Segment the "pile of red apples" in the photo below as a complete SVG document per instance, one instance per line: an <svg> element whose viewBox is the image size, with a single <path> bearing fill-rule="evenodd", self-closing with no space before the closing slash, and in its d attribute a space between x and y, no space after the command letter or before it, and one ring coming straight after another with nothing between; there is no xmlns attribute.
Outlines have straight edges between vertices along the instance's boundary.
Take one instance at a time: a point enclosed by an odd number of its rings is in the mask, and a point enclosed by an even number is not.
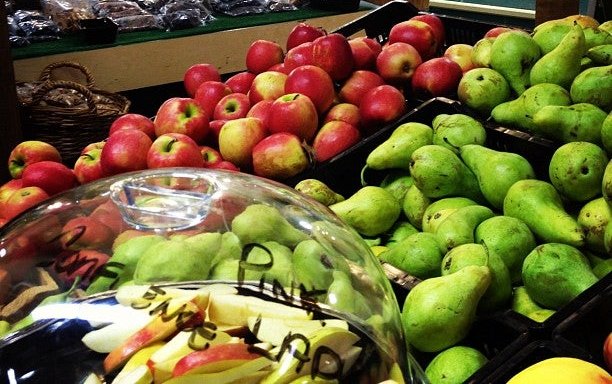
<svg viewBox="0 0 612 384"><path fill-rule="evenodd" d="M472 68L470 44L457 44L445 47L445 27L437 15L422 13L393 26L385 43L363 36L346 37L306 23L297 23L288 36L283 46L276 41L260 40L253 41L245 55L246 70L232 75L224 80L216 67L208 63L194 64L185 71L183 81L187 97L173 97L162 103L153 119L133 112L122 116L112 123L107 140L86 145L72 169L61 163L61 154L50 144L27 140L15 146L7 163L13 179L0 187L0 225L38 202L65 190L97 179L126 172L163 167L205 167L241 171L280 181L297 175L315 164L329 160L398 118L407 111L408 101L455 94L462 73Z"/></svg>

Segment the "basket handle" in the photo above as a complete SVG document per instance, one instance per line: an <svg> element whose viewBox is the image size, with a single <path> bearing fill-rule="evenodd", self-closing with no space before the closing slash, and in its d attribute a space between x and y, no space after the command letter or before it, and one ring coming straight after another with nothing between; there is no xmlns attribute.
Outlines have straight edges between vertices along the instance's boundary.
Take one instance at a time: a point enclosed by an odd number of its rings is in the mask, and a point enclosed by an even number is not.
<svg viewBox="0 0 612 384"><path fill-rule="evenodd" d="M39 80L44 82L51 81L51 76L53 71L58 68L63 67L68 67L73 68L78 70L85 76L86 82L86 86L89 88L93 88L95 85L95 81L91 72L84 66L79 63L75 62L67 61L61 61L59 62L55 62L48 65L42 70L40 75Z"/></svg>
<svg viewBox="0 0 612 384"><path fill-rule="evenodd" d="M94 100L94 95L88 88L81 84L75 82L69 81L60 80L56 81L47 81L42 84L35 92L32 97L32 104L35 105L40 103L45 95L49 92L54 89L61 88L71 89L75 90L84 96L86 100L88 108L91 112L97 112L97 107Z"/></svg>

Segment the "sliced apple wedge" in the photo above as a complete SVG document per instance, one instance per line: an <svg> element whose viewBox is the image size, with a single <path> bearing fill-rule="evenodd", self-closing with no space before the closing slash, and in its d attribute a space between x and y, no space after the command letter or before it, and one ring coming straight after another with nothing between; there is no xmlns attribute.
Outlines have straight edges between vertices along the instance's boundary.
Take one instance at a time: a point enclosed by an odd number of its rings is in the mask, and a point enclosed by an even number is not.
<svg viewBox="0 0 612 384"><path fill-rule="evenodd" d="M137 352L129 359L115 378L112 382L112 384L116 384L138 367L143 365L147 365L149 359L154 353L165 345L164 341L159 341L141 349Z"/></svg>
<svg viewBox="0 0 612 384"><path fill-rule="evenodd" d="M208 315L211 321L218 324L240 325L247 326L249 317L255 317L259 316L266 317L273 317L283 319L312 319L312 313L302 309L270 301L266 301L260 298L251 296L229 295L213 295L210 299L208 310Z"/></svg>
<svg viewBox="0 0 612 384"><path fill-rule="evenodd" d="M203 350L193 352L185 356L176 363L173 372L174 377L190 374L205 373L212 373L224 371L241 365L249 361L263 356L260 353L254 352L249 344L239 342L237 343L228 343L216 345Z"/></svg>
<svg viewBox="0 0 612 384"><path fill-rule="evenodd" d="M143 317L139 316L135 316L128 321L123 321L110 324L98 329L89 332L83 336L81 340L87 347L96 352L101 353L108 353L122 344L133 334L147 324L151 320L149 315Z"/></svg>
<svg viewBox="0 0 612 384"><path fill-rule="evenodd" d="M245 384L254 382L256 383L260 382L261 378L266 372L261 370L264 370L274 362L266 357L261 356L248 361L242 364L220 372L192 374L187 374L172 378L163 384L197 384L208 383L223 384L236 383Z"/></svg>
<svg viewBox="0 0 612 384"><path fill-rule="evenodd" d="M116 378L111 384L148 384L152 383L153 377L152 373L146 365L140 365L125 374L120 378Z"/></svg>
<svg viewBox="0 0 612 384"><path fill-rule="evenodd" d="M275 346L281 345L285 337L289 334L300 334L307 337L319 329L327 326L340 328L348 330L348 322L338 319L315 320L307 319L287 319L267 317L252 317L247 318L248 326L250 330L259 340L270 343Z"/></svg>

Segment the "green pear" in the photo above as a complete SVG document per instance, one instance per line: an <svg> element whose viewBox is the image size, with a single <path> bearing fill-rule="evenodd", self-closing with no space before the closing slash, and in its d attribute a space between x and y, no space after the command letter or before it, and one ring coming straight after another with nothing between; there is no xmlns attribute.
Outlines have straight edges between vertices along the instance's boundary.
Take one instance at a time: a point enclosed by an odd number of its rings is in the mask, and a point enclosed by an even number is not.
<svg viewBox="0 0 612 384"><path fill-rule="evenodd" d="M563 143L583 141L601 145L601 128L606 117L607 113L595 105L588 103L579 103L568 106L545 106L535 113L533 117L533 122L536 128L534 132Z"/></svg>
<svg viewBox="0 0 612 384"><path fill-rule="evenodd" d="M525 259L522 270L523 281L529 295L537 304L550 309L559 309L575 299L578 295L598 281L591 268L588 260L584 254L576 248L570 245L559 243L545 243L536 247Z"/></svg>
<svg viewBox="0 0 612 384"><path fill-rule="evenodd" d="M441 272L442 276L454 273L465 267L474 265L485 266L489 268L491 276L491 280L488 288L482 297L478 305L478 312L483 313L488 313L502 309L508 304L512 295L512 285L508 269L501 258L495 253L489 253L484 245L472 243L466 243L453 248L446 253L441 263Z"/></svg>
<svg viewBox="0 0 612 384"><path fill-rule="evenodd" d="M610 44L606 44L595 46L587 50L586 56L593 61L593 63L599 66L612 65L612 43Z"/></svg>
<svg viewBox="0 0 612 384"><path fill-rule="evenodd" d="M440 243L447 251L462 244L473 243L475 230L478 225L485 220L494 216L493 211L488 207L480 205L470 205L470 206L459 208L439 224L435 233Z"/></svg>
<svg viewBox="0 0 612 384"><path fill-rule="evenodd" d="M240 260L242 256L242 244L239 238L233 232L229 231L222 234L221 238L221 242L218 250L212 260L211 265L214 266L222 260Z"/></svg>
<svg viewBox="0 0 612 384"><path fill-rule="evenodd" d="M612 254L612 222L610 222L606 227L604 234L604 246L606 251L608 255Z"/></svg>
<svg viewBox="0 0 612 384"><path fill-rule="evenodd" d="M612 65L605 66L598 66L587 69L578 74L574 79L570 88L570 96L574 103L592 103L608 113L612 110Z"/></svg>
<svg viewBox="0 0 612 384"><path fill-rule="evenodd" d="M599 25L598 28L599 29L607 32L611 34L612 34L612 20L607 20Z"/></svg>
<svg viewBox="0 0 612 384"><path fill-rule="evenodd" d="M511 91L510 86L504 76L495 70L490 68L482 67L484 68L474 68L464 73L457 87L457 96L459 101L485 118L489 116L494 107L511 99Z"/></svg>
<svg viewBox="0 0 612 384"><path fill-rule="evenodd" d="M423 232L419 232L409 236L401 241L394 247L383 252L379 255L380 259L420 279L425 279L433 277L440 276L440 264L444 255L445 251L439 244L435 235L431 233Z"/></svg>
<svg viewBox="0 0 612 384"><path fill-rule="evenodd" d="M532 37L539 46L543 56L554 50L568 33L572 30L573 26L570 24L559 21L557 22L551 22L539 24L533 31Z"/></svg>
<svg viewBox="0 0 612 384"><path fill-rule="evenodd" d="M472 347L460 345L455 345L437 354L425 368L425 374L431 384L436 384L465 383L475 373L487 364L488 358L479 350Z"/></svg>
<svg viewBox="0 0 612 384"><path fill-rule="evenodd" d="M561 197L553 185L543 180L528 179L518 181L510 187L504 200L503 211L504 215L521 219L530 229L538 239L547 242L557 242L569 244L579 247L584 245L585 235L583 230L574 217L565 210Z"/></svg>
<svg viewBox="0 0 612 384"><path fill-rule="evenodd" d="M384 244L387 247L391 248L395 246L407 237L420 231L409 222L401 219L398 219L393 225L389 232L389 235L387 239Z"/></svg>
<svg viewBox="0 0 612 384"><path fill-rule="evenodd" d="M292 250L288 247L275 241L268 241L261 244L256 244L246 255L241 265L246 269L251 269L260 270L265 266L263 277L266 282L271 283L278 283L284 287L290 287L294 279L292 260Z"/></svg>
<svg viewBox="0 0 612 384"><path fill-rule="evenodd" d="M444 220L452 213L458 209L463 207L477 204L474 200L464 197L456 196L458 197L448 197L433 201L426 208L423 215L421 229L425 232L435 233L439 224Z"/></svg>
<svg viewBox="0 0 612 384"><path fill-rule="evenodd" d="M599 28L587 27L583 29L585 36L586 48L587 50L594 47L605 45L612 44L612 34Z"/></svg>
<svg viewBox="0 0 612 384"><path fill-rule="evenodd" d="M457 113L455 114L440 114L435 117L432 122L433 132L433 144L441 145L457 153L460 147L467 144L477 144L484 145L486 138L486 132L482 124L474 118L465 114Z"/></svg>
<svg viewBox="0 0 612 384"><path fill-rule="evenodd" d="M314 199L324 205L328 206L337 202L344 200L344 197L334 191L326 184L318 179L311 179L305 179L300 181L295 185L294 189Z"/></svg>
<svg viewBox="0 0 612 384"><path fill-rule="evenodd" d="M342 259L336 258L328 256L328 252L317 240L309 239L301 242L296 246L292 254L293 272L296 278L296 282L303 285L308 290L326 290L333 281L333 274L334 270L339 270L345 273L349 273L349 265Z"/></svg>
<svg viewBox="0 0 612 384"><path fill-rule="evenodd" d="M513 31L504 32L496 37L491 47L490 64L491 68L501 73L508 82L511 88L517 95L521 95L530 85L529 81L531 68L541 56L540 48L533 38L526 32L518 30L511 30Z"/></svg>
<svg viewBox="0 0 612 384"><path fill-rule="evenodd" d="M603 177L601 187L602 196L606 200L608 204L612 207L612 158L606 166Z"/></svg>
<svg viewBox="0 0 612 384"><path fill-rule="evenodd" d="M390 193L396 198L398 202L402 202L405 194L409 187L413 185L413 181L412 178L407 170L401 170L392 170L388 171L388 174L384 177L379 186L381 187Z"/></svg>
<svg viewBox="0 0 612 384"><path fill-rule="evenodd" d="M518 286L513 289L512 303L511 306L512 310L525 316L537 322L543 322L556 311L540 307L535 301L530 298L526 288L523 286Z"/></svg>
<svg viewBox="0 0 612 384"><path fill-rule="evenodd" d="M354 315L364 319L369 317L372 313L365 297L357 290L353 287L350 275L340 270L336 270L332 272L333 281L328 288L326 303L333 305L333 308L343 313Z"/></svg>
<svg viewBox="0 0 612 384"><path fill-rule="evenodd" d="M585 52L585 38L583 30L581 26L575 25L564 37L556 47L551 51L543 56L533 64L530 73L530 86L542 83L550 83L557 84L567 89L569 89L574 78L579 74L581 67L581 59Z"/></svg>
<svg viewBox="0 0 612 384"><path fill-rule="evenodd" d="M480 68L486 68L490 67L491 49L494 39L489 37L484 37L474 43L471 54L471 60L475 67Z"/></svg>
<svg viewBox="0 0 612 384"><path fill-rule="evenodd" d="M222 245L222 239L223 235L218 232L206 232L188 236L183 240L188 243L198 252L204 257L209 259L214 260L220 249Z"/></svg>
<svg viewBox="0 0 612 384"><path fill-rule="evenodd" d="M401 212L401 206L394 196L381 187L375 186L366 186L361 188L352 195L343 201L329 206L330 209L342 220L362 235L369 236L377 236L389 230L398 218Z"/></svg>
<svg viewBox="0 0 612 384"><path fill-rule="evenodd" d="M135 283L140 284L159 282L202 280L207 279L210 271L211 265L212 255L205 256L201 254L196 247L184 240L165 240L146 250L139 259L135 267L133 278Z"/></svg>
<svg viewBox="0 0 612 384"><path fill-rule="evenodd" d="M431 200L420 191L417 186L414 184L408 188L402 202L402 211L410 223L415 227L420 230L422 229L422 223L424 212L429 205Z"/></svg>
<svg viewBox="0 0 612 384"><path fill-rule="evenodd" d="M612 112L610 112L604 120L601 127L601 141L603 148L607 151L608 156L612 156Z"/></svg>
<svg viewBox="0 0 612 384"><path fill-rule="evenodd" d="M428 352L438 352L456 344L465 338L470 330L475 319L478 303L490 285L491 275L489 268L482 266L467 266L454 273L444 276L430 278L423 281L410 290L404 301L401 316L404 332L407 342L419 351Z"/></svg>
<svg viewBox="0 0 612 384"><path fill-rule="evenodd" d="M600 259L600 261L596 263L590 262L593 264L592 267L593 274L599 279L603 279L606 276L611 272L612 272L612 258L609 258L605 259Z"/></svg>
<svg viewBox="0 0 612 384"><path fill-rule="evenodd" d="M533 121L533 116L543 107L549 105L570 105L572 100L568 91L562 87L556 84L541 83L530 87L523 94L517 98L497 105L491 112L491 116L497 123L510 126L520 130L533 131L537 128Z"/></svg>
<svg viewBox="0 0 612 384"><path fill-rule="evenodd" d="M596 65L592 59L586 56L583 56L581 60L581 68L580 72L581 72L589 68L596 66Z"/></svg>
<svg viewBox="0 0 612 384"><path fill-rule="evenodd" d="M485 220L476 227L475 234L475 241L476 243L485 245L490 254L498 255L506 265L510 274L511 282L518 283L521 279L521 270L524 259L537 245L534 235L529 228L522 220L510 216L499 215Z"/></svg>
<svg viewBox="0 0 612 384"><path fill-rule="evenodd" d="M463 196L478 201L485 200L480 191L476 177L453 151L445 147L438 145L426 145L415 150L412 154L410 164L410 172L413 178L414 184L422 191L424 195L430 198L437 198L453 196Z"/></svg>
<svg viewBox="0 0 612 384"><path fill-rule="evenodd" d="M263 277L265 272L261 270L249 269L241 268L241 263L240 259L222 259L211 269L208 280L217 280L233 282L241 281L260 281Z"/></svg>
<svg viewBox="0 0 612 384"><path fill-rule="evenodd" d="M585 246L589 249L595 252L605 253L606 252L604 244L604 235L606 227L612 219L612 209L607 203L603 197L599 197L589 201L580 209L577 217L577 221L582 227L586 235L585 242Z"/></svg>
<svg viewBox="0 0 612 384"><path fill-rule="evenodd" d="M394 129L389 137L370 152L366 160L366 165L370 168L377 170L396 168L405 169L409 169L410 157L414 150L424 145L432 144L433 130L428 125L416 122L409 122L400 125Z"/></svg>
<svg viewBox="0 0 612 384"><path fill-rule="evenodd" d="M273 240L293 248L299 242L307 238L306 234L295 227L285 218L277 208L260 203L250 205L233 219L231 223L231 231L238 236L243 244L254 243L262 243L268 241Z"/></svg>
<svg viewBox="0 0 612 384"><path fill-rule="evenodd" d="M601 187L605 170L609 160L604 150L595 144L587 142L571 142L563 145L556 149L551 158L549 165L549 177L551 182L558 192L572 201L581 202L587 201L601 194Z"/></svg>
<svg viewBox="0 0 612 384"><path fill-rule="evenodd" d="M537 177L529 161L522 156L518 154L510 152L499 151L479 145L470 144L460 147L460 156L463 161L476 177L481 191L487 201L491 204L493 208L500 210L503 206L503 201L507 191L514 182L525 179L533 179Z"/></svg>

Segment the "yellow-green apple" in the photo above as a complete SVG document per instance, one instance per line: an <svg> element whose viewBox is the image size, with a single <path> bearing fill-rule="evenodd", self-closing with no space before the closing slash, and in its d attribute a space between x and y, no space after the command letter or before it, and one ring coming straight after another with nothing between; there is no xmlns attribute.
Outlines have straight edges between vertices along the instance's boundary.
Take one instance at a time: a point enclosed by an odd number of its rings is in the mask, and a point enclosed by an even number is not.
<svg viewBox="0 0 612 384"><path fill-rule="evenodd" d="M67 190L76 186L78 182L72 169L62 163L48 160L44 160L30 164L25 168L22 174L22 187L36 186L42 188L50 196Z"/></svg>
<svg viewBox="0 0 612 384"><path fill-rule="evenodd" d="M378 86L385 84L385 80L376 72L369 70L365 70L355 70L344 82L340 87L338 94L340 101L350 103L358 106L364 94L369 90Z"/></svg>
<svg viewBox="0 0 612 384"><path fill-rule="evenodd" d="M388 43L391 44L398 42L402 42L412 45L419 53L420 57L424 60L434 57L438 47L435 35L433 29L430 25L423 21L412 19L396 23L389 32L389 38Z"/></svg>
<svg viewBox="0 0 612 384"><path fill-rule="evenodd" d="M358 36L348 40L352 52L354 64L354 70L363 69L371 70L375 69L376 58L382 49L382 45L375 39L363 36Z"/></svg>
<svg viewBox="0 0 612 384"><path fill-rule="evenodd" d="M307 152L302 143L302 139L296 135L285 132L271 134L255 145L252 152L253 170L255 175L275 180L281 180L294 176L307 169L310 165L311 161Z"/></svg>
<svg viewBox="0 0 612 384"><path fill-rule="evenodd" d="M411 89L414 96L427 99L442 96L451 97L456 94L457 88L463 74L461 67L454 61L446 57L436 57L426 61L417 67L411 80Z"/></svg>
<svg viewBox="0 0 612 384"><path fill-rule="evenodd" d="M72 284L78 276L81 278L81 283L88 284L102 266L109 260L110 256L106 253L93 249L84 249L76 251L64 251L59 253L55 258L53 265L53 270L57 273L59 278L68 284Z"/></svg>
<svg viewBox="0 0 612 384"><path fill-rule="evenodd" d="M75 162L73 169L76 178L79 184L83 184L105 177L106 175L102 166L101 159L101 155L102 149L106 142L102 141L100 142L90 143L83 149L79 157Z"/></svg>
<svg viewBox="0 0 612 384"><path fill-rule="evenodd" d="M246 71L242 71L235 74L231 76L225 80L225 84L226 84L231 88L232 92L248 93L252 83L256 75L250 72Z"/></svg>
<svg viewBox="0 0 612 384"><path fill-rule="evenodd" d="M8 166L9 172L13 178L20 178L24 168L28 165L36 162L45 160L61 162L61 155L57 149L52 145L43 141L35 140L28 140L18 143L11 151L8 158Z"/></svg>
<svg viewBox="0 0 612 384"><path fill-rule="evenodd" d="M213 64L207 63L198 63L191 66L185 71L183 79L184 87L187 93L190 97L194 97L199 85L206 81L212 80L217 81L221 81L221 77L219 71Z"/></svg>
<svg viewBox="0 0 612 384"><path fill-rule="evenodd" d="M22 187L22 179L11 179L0 186L0 217L5 217L5 205L8 200L13 193Z"/></svg>
<svg viewBox="0 0 612 384"><path fill-rule="evenodd" d="M225 160L223 160L210 166L207 168L214 169L218 169L230 171L236 171L236 172L240 171L240 168L233 163L229 161Z"/></svg>
<svg viewBox="0 0 612 384"><path fill-rule="evenodd" d="M265 71L255 76L248 92L248 94L251 105L253 105L262 100L274 100L286 93L284 90L286 79L289 76L281 72L273 71Z"/></svg>
<svg viewBox="0 0 612 384"><path fill-rule="evenodd" d="M198 144L188 136L180 133L167 133L161 135L156 138L150 147L147 154L147 168L151 169L155 168L174 167L203 167L204 162Z"/></svg>
<svg viewBox="0 0 612 384"><path fill-rule="evenodd" d="M476 67L476 65L472 62L472 58L473 46L469 44L458 43L451 45L444 51L443 56L448 58L456 62L461 68L463 73Z"/></svg>
<svg viewBox="0 0 612 384"><path fill-rule="evenodd" d="M299 45L305 42L309 42L313 41L317 38L325 35L327 33L323 28L312 25L305 22L298 22L291 30L287 36L286 45L286 51L288 51L294 47Z"/></svg>
<svg viewBox="0 0 612 384"><path fill-rule="evenodd" d="M334 120L323 124L317 133L313 141L313 147L315 158L317 162L324 162L339 154L359 142L361 138L361 132L357 127L342 121Z"/></svg>
<svg viewBox="0 0 612 384"><path fill-rule="evenodd" d="M126 172L147 169L147 154L152 142L151 138L143 132L139 130L120 130L108 138L102 150L100 159L105 175L113 175Z"/></svg>
<svg viewBox="0 0 612 384"><path fill-rule="evenodd" d="M247 113L246 117L252 117L259 118L262 122L267 131L269 113L270 107L275 100L261 100L251 107Z"/></svg>
<svg viewBox="0 0 612 384"><path fill-rule="evenodd" d="M473 45L471 56L471 61L473 62L474 66L478 68L483 67L490 67L491 48L495 38L491 37L487 37L479 40Z"/></svg>
<svg viewBox="0 0 612 384"><path fill-rule="evenodd" d="M285 84L285 93L300 93L309 97L314 104L318 113L324 113L332 104L335 97L335 89L333 81L329 74L320 67L313 65L302 65L292 70L287 77Z"/></svg>
<svg viewBox="0 0 612 384"><path fill-rule="evenodd" d="M470 108L487 117L495 106L510 99L511 95L510 87L506 79L498 72L490 68L474 68L464 74L459 83L457 90L457 94L458 100Z"/></svg>
<svg viewBox="0 0 612 384"><path fill-rule="evenodd" d="M359 110L359 106L349 103L338 103L330 108L328 112L324 115L323 123L336 120L339 121L343 121L357 127L361 126Z"/></svg>
<svg viewBox="0 0 612 384"><path fill-rule="evenodd" d="M241 169L248 170L252 168L252 159L251 154L254 146L264 138L267 133L263 124L260 119L252 117L243 118L227 121L222 127L219 136L219 151L223 159L232 163Z"/></svg>
<svg viewBox="0 0 612 384"><path fill-rule="evenodd" d="M284 61L284 66L286 70L290 71L302 65L314 64L313 57L313 41L307 41L296 46L287 51Z"/></svg>
<svg viewBox="0 0 612 384"><path fill-rule="evenodd" d="M376 64L377 72L386 82L405 85L408 84L413 75L415 69L422 63L422 59L418 51L410 44L402 42L396 42L384 46L381 52L377 57Z"/></svg>
<svg viewBox="0 0 612 384"><path fill-rule="evenodd" d="M368 91L363 97L359 106L360 113L361 125L365 131L366 135L373 133L387 124L395 120L405 113L406 109L406 102L403 95L396 87L386 84L384 84Z"/></svg>
<svg viewBox="0 0 612 384"><path fill-rule="evenodd" d="M212 166L224 160L223 159L220 153L216 148L207 145L199 146L200 151L203 161L203 167L207 168Z"/></svg>
<svg viewBox="0 0 612 384"><path fill-rule="evenodd" d="M220 81L206 81L199 86L195 94L194 99L199 102L207 116L212 119L213 112L215 107L221 98L232 93L232 89L226 84Z"/></svg>
<svg viewBox="0 0 612 384"><path fill-rule="evenodd" d="M220 372L243 364L251 360L263 357L261 353L253 351L251 345L243 342L227 343L214 345L206 349L192 352L180 359L176 364L173 371L173 377L177 377L190 374L207 373Z"/></svg>
<svg viewBox="0 0 612 384"><path fill-rule="evenodd" d="M354 61L351 48L347 38L343 35L339 33L332 33L319 37L312 42L312 56L313 64L322 68L329 74L334 81L340 81L346 79L353 70Z"/></svg>
<svg viewBox="0 0 612 384"><path fill-rule="evenodd" d="M191 98L175 97L168 99L159 107L154 120L156 137L168 133L175 132L184 134L192 138L196 143L200 143L206 136L209 128L209 122L210 118L196 100Z"/></svg>
<svg viewBox="0 0 612 384"><path fill-rule="evenodd" d="M501 34L502 33L510 31L514 29L509 27L498 26L492 28L487 31L483 37L489 38L494 38Z"/></svg>
<svg viewBox="0 0 612 384"><path fill-rule="evenodd" d="M446 30L443 22L441 18L433 13L422 13L411 17L411 19L421 21L427 23L433 30L437 46L437 49L441 48L444 44L446 35Z"/></svg>
<svg viewBox="0 0 612 384"><path fill-rule="evenodd" d="M111 247L115 237L115 231L102 222L90 216L78 216L69 220L63 225L59 241L63 249L73 250L90 249L106 249Z"/></svg>
<svg viewBox="0 0 612 384"><path fill-rule="evenodd" d="M249 96L243 93L230 93L230 94L222 97L216 105L213 112L212 119L217 120L231 120L245 117L251 107Z"/></svg>
<svg viewBox="0 0 612 384"><path fill-rule="evenodd" d="M246 67L249 72L256 74L269 70L272 66L283 62L284 56L284 52L282 47L277 42L264 39L260 39L253 41L247 50L245 59L246 63Z"/></svg>
<svg viewBox="0 0 612 384"><path fill-rule="evenodd" d="M13 192L4 205L3 215L9 221L21 213L45 200L49 198L49 195L41 188L35 186L23 187Z"/></svg>
<svg viewBox="0 0 612 384"><path fill-rule="evenodd" d="M141 130L147 134L151 139L155 139L155 127L151 119L141 114L135 113L127 113L115 119L112 123L109 129L109 136L116 132L117 130L128 129L137 129Z"/></svg>
<svg viewBox="0 0 612 384"><path fill-rule="evenodd" d="M314 137L319 125L318 113L314 104L308 96L300 93L289 93L278 98L270 105L268 124L268 132L273 133L286 132L291 133L308 142Z"/></svg>

